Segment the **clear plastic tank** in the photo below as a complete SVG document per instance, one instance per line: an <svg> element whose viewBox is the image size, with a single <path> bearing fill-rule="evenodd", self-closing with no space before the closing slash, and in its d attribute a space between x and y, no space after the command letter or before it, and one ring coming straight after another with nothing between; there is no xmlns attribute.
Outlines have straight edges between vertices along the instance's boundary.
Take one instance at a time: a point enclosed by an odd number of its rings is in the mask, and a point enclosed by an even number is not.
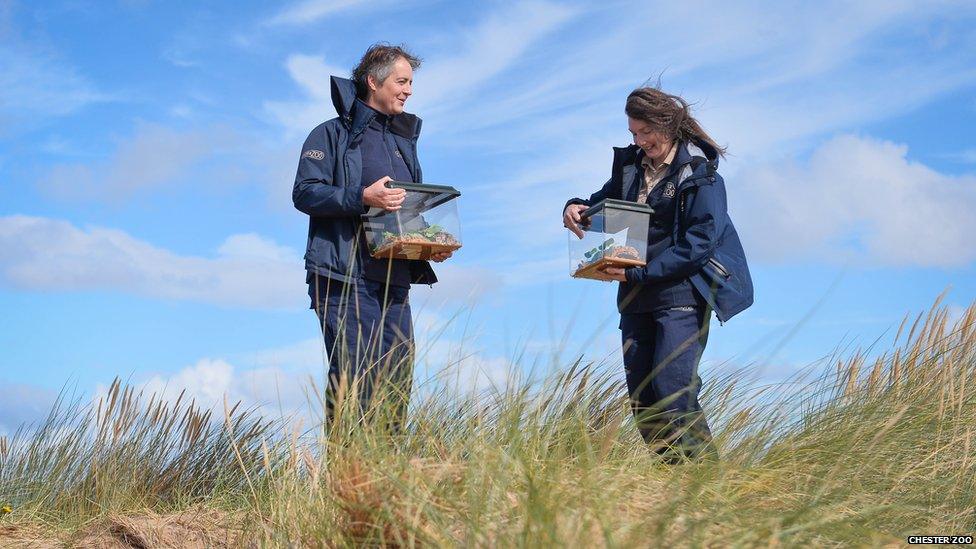
<svg viewBox="0 0 976 549"><path fill-rule="evenodd" d="M582 239L570 232L569 237L570 271L573 277L607 281L611 279L602 271L609 267L625 268L646 265L646 259L648 229L652 209L649 205L611 199L606 199L587 209L581 215L584 234Z"/></svg>
<svg viewBox="0 0 976 549"><path fill-rule="evenodd" d="M363 216L363 223L371 255L376 258L423 260L429 259L433 254L456 250L462 247L460 225L456 200L461 193L452 187L391 181L386 185L391 188L400 188L406 190L406 197L400 209L393 211L372 207Z"/></svg>

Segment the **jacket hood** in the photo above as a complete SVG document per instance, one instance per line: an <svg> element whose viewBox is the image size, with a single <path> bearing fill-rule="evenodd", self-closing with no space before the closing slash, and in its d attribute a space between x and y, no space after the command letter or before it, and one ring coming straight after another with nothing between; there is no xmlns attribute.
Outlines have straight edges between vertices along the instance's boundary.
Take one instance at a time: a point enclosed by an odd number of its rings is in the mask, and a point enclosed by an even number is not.
<svg viewBox="0 0 976 549"><path fill-rule="evenodd" d="M356 97L356 91L354 82L346 78L331 76L331 95L333 104L340 117L344 119L351 116Z"/></svg>
<svg viewBox="0 0 976 549"><path fill-rule="evenodd" d="M357 108L356 85L351 79L331 75L331 95L334 107L340 118L353 135L360 133L369 123L372 116L372 110ZM407 139L416 140L419 136L422 122L420 118L412 114L404 112L392 117L389 130Z"/></svg>
<svg viewBox="0 0 976 549"><path fill-rule="evenodd" d="M676 165L682 165L689 162L696 157L703 158L710 163L713 170L718 168L719 154L717 149L713 146L705 142L696 139L691 141L682 142L676 155Z"/></svg>

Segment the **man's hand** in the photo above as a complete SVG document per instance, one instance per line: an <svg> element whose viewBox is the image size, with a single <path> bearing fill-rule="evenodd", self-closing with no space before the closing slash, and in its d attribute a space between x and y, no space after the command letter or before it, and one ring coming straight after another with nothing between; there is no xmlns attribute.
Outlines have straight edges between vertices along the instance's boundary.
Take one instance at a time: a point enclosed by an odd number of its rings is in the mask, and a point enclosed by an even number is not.
<svg viewBox="0 0 976 549"><path fill-rule="evenodd" d="M393 179L388 176L384 176L364 189L363 196L363 201L366 206L382 208L388 211L395 211L400 209L407 192L403 189L392 189L385 186L385 184Z"/></svg>
<svg viewBox="0 0 976 549"><path fill-rule="evenodd" d="M583 238L584 234L580 226L581 218L580 214L588 208L588 206L580 204L573 204L566 207L563 214L563 225L567 228L581 239Z"/></svg>
<svg viewBox="0 0 976 549"><path fill-rule="evenodd" d="M623 282L627 281L624 268L612 267L608 267L599 271L607 275L610 279Z"/></svg>
<svg viewBox="0 0 976 549"><path fill-rule="evenodd" d="M453 251L447 251L443 252L436 253L431 255L430 260L439 263L449 258L453 255Z"/></svg>

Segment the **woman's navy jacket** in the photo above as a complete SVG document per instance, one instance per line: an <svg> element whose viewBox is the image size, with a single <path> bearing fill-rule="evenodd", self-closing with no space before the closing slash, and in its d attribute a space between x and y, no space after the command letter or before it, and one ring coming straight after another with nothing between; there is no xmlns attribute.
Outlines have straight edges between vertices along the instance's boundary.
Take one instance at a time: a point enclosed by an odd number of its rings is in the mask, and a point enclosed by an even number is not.
<svg viewBox="0 0 976 549"><path fill-rule="evenodd" d="M333 76L331 80L332 101L339 116L321 124L311 131L303 146L292 195L294 207L310 216L305 265L309 277L316 274L347 283L361 278L365 250L361 235L361 215L366 212L362 197L364 188L373 182L361 181L363 161L360 146L361 137L372 116L372 109L357 108L355 85L350 80ZM421 127L421 120L413 114L403 113L392 117L390 132L415 182L422 183L422 173L417 154L417 141ZM432 284L438 280L427 261L409 261L411 283Z"/></svg>
<svg viewBox="0 0 976 549"><path fill-rule="evenodd" d="M668 175L658 185L674 182L676 186L675 198L677 202L671 243L664 251L648 259L647 266L626 269L627 282L621 283L618 293L618 307L622 312L640 286L658 284L688 278L696 290L711 306L722 323L753 304L753 285L742 245L727 211L726 189L722 177L717 173L718 155L714 148L703 142L687 143L681 142ZM566 203L592 205L607 198L636 201L642 168L638 165L640 149L635 145L615 149L611 177L604 186L587 200L575 198Z"/></svg>

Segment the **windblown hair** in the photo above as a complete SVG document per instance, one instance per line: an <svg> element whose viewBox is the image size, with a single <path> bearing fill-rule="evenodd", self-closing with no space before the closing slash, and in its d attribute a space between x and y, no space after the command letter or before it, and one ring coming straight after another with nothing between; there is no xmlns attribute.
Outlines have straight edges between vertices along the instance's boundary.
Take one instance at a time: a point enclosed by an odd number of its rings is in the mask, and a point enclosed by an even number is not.
<svg viewBox="0 0 976 549"><path fill-rule="evenodd" d="M691 115L689 103L679 96L670 94L653 87L643 87L634 90L628 95L625 110L628 117L645 122L674 140L690 142L700 141L714 147L723 157L727 149L718 145L705 131L696 119Z"/></svg>
<svg viewBox="0 0 976 549"><path fill-rule="evenodd" d="M391 45L384 42L374 44L367 49L359 63L352 71L352 76L357 88L357 95L361 98L365 98L368 94L367 76L372 76L376 84L382 84L391 73L398 59L403 58L409 63L412 69L416 69L420 67L422 60L409 52L404 45Z"/></svg>

